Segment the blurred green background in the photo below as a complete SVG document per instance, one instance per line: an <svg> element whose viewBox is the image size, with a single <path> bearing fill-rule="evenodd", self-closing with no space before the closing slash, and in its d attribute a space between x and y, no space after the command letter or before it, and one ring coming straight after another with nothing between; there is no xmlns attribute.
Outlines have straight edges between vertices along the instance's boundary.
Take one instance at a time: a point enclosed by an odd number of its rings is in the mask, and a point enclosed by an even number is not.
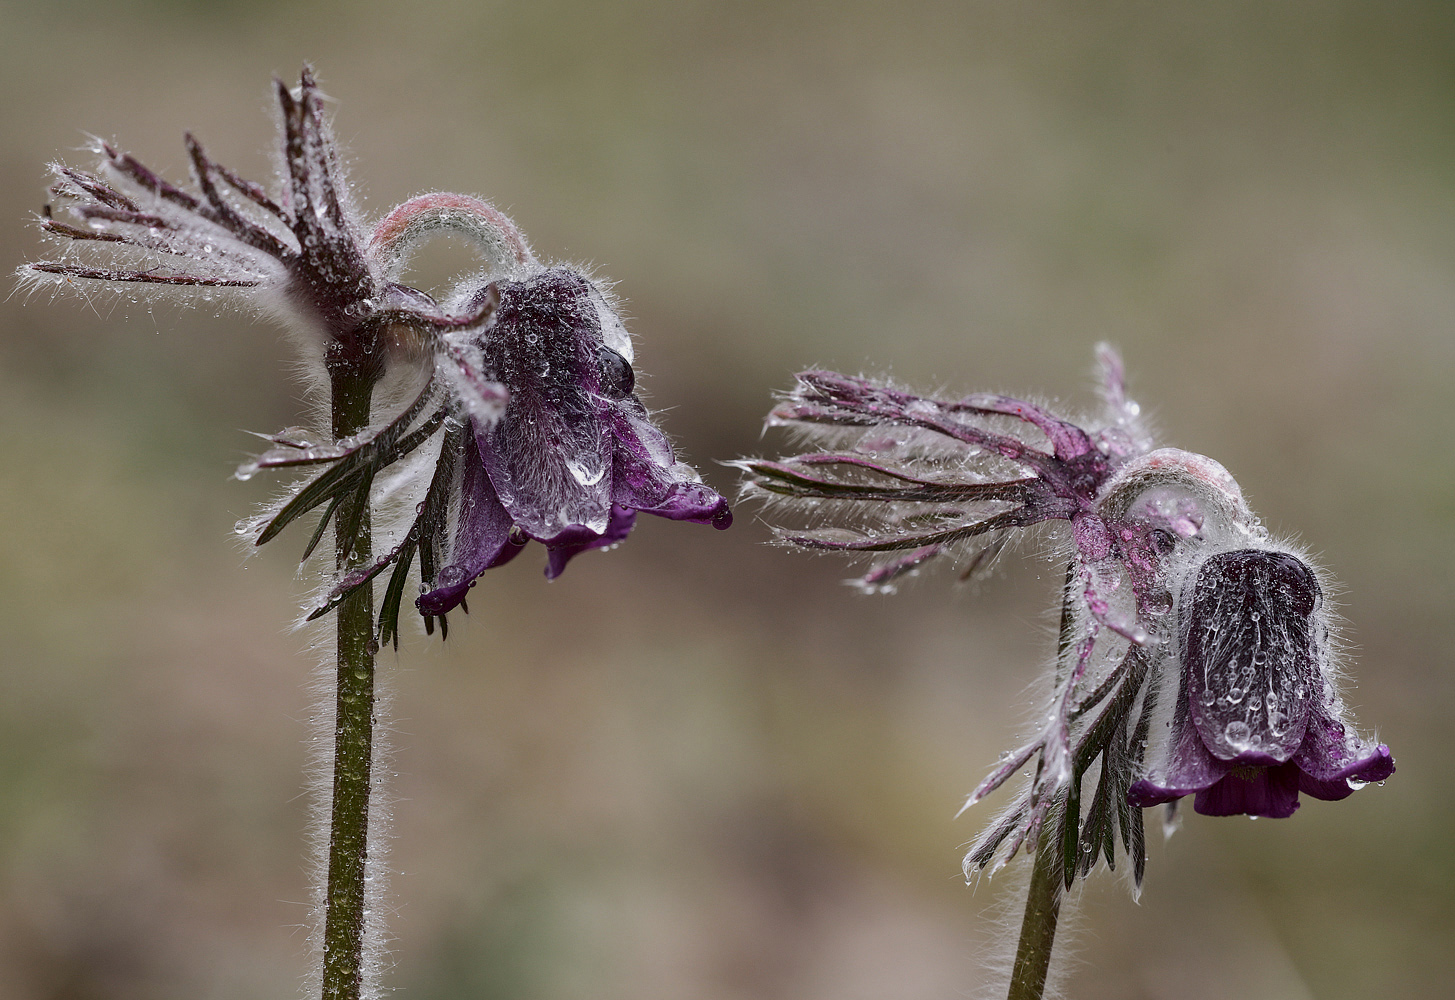
<svg viewBox="0 0 1455 1000"><path fill-rule="evenodd" d="M1395 748L1398 775L1341 803L1307 802L1290 821L1188 819L1177 837L1154 846L1141 905L1104 873L1085 892L1067 993L1078 998L1447 998L1455 981L1455 782L1450 627L1455 555L1455 7L1447 3L437 3L5 2L0 4L0 238L6 269L41 252L27 220L44 203L47 160L81 161L86 132L114 139L175 179L185 179L184 129L247 177L269 177L270 78L315 63L371 214L430 188L481 194L510 211L544 257L589 262L620 283L651 401L688 457L724 492L736 483L718 461L783 445L758 433L772 391L810 363L883 374L928 388L1038 393L1089 409L1091 345L1114 340L1163 440L1222 460L1275 531L1297 534L1342 580L1359 718ZM1058 569L1032 548L973 592L937 575L892 598L863 599L839 584L849 567L767 547L767 531L746 506L728 534L646 518L622 550L585 555L547 586L540 549L485 578L448 646L418 635L380 662L391 698L393 987L412 998L914 1000L974 995L1013 878L964 887L959 850L991 813L953 814L1026 717L1025 689L1046 655ZM0 993L14 1000L287 998L306 972L307 744L319 675L309 635L289 630L306 589L293 570L301 532L245 560L230 530L271 488L228 479L258 431L298 422L302 407L288 347L276 330L234 316L10 294L0 316Z"/></svg>

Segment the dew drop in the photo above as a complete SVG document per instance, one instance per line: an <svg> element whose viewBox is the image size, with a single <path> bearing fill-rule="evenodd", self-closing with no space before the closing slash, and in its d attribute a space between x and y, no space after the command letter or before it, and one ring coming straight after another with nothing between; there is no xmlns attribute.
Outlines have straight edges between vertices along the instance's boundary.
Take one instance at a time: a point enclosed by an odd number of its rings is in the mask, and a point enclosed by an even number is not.
<svg viewBox="0 0 1455 1000"><path fill-rule="evenodd" d="M465 582L468 572L458 564L451 564L440 570L437 579L437 587L453 587Z"/></svg>
<svg viewBox="0 0 1455 1000"><path fill-rule="evenodd" d="M565 463L568 470L576 481L583 486L593 486L600 482L606 473L606 464L600 461L600 456L591 456L595 459L594 468L592 463L578 461L568 458Z"/></svg>

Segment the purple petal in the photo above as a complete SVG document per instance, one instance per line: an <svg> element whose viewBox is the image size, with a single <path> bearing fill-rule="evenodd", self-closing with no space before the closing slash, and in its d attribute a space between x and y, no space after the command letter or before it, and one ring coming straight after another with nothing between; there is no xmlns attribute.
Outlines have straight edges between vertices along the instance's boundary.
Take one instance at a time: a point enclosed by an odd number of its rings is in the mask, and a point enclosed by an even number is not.
<svg viewBox="0 0 1455 1000"><path fill-rule="evenodd" d="M615 443L612 484L612 500L615 505L652 514L673 520L685 520L725 529L733 522L727 500L697 480L689 468L676 463L670 443L662 432L652 424L640 402L629 396L608 408L607 417Z"/></svg>
<svg viewBox="0 0 1455 1000"><path fill-rule="evenodd" d="M608 547L625 540L634 526L636 511L613 505L610 521L605 531L599 534L579 527L568 528L560 535L546 543L548 551L548 563L545 573L548 579L554 579L560 575L571 558L588 550Z"/></svg>
<svg viewBox="0 0 1455 1000"><path fill-rule="evenodd" d="M1195 794L1194 809L1200 814L1212 816L1246 815L1273 818L1288 818L1299 806L1300 773L1295 764L1287 763L1279 766L1262 768L1249 772L1237 769L1210 787Z"/></svg>
<svg viewBox="0 0 1455 1000"><path fill-rule="evenodd" d="M1353 792L1350 779L1361 782L1383 781L1395 771L1395 765L1388 747L1382 744L1372 745L1351 735L1343 722L1332 717L1326 710L1321 709L1313 713L1305 740L1293 760L1302 773L1300 788L1309 794L1324 800L1340 800Z"/></svg>
<svg viewBox="0 0 1455 1000"><path fill-rule="evenodd" d="M500 501L485 469L479 451L467 440L464 448L461 488L461 510L452 549L452 561L439 571L434 588L420 597L415 603L422 615L435 616L448 612L461 602L476 579L487 570L508 562L524 548L524 542L517 543L511 540L512 520Z"/></svg>
<svg viewBox="0 0 1455 1000"><path fill-rule="evenodd" d="M506 384L510 397L503 417L489 426L476 425L476 438L499 499L517 525L534 539L551 540L572 526L599 533L607 529L611 511L611 438L601 418L600 376L597 346L601 343L600 319L585 279L572 271L554 267L522 282L498 282L501 300L493 323L483 328L486 377Z"/></svg>
<svg viewBox="0 0 1455 1000"><path fill-rule="evenodd" d="M1209 751L1220 760L1255 763L1266 756L1268 764L1286 762L1302 744L1314 691L1322 691L1323 681L1313 637L1312 617L1320 600L1320 589L1311 571L1291 554L1261 550L1243 550L1216 554L1203 562L1184 601L1183 638L1186 696L1192 721Z"/></svg>
<svg viewBox="0 0 1455 1000"><path fill-rule="evenodd" d="M1172 722L1171 748L1163 774L1153 774L1132 784L1127 793L1127 803L1139 807L1147 807L1174 800L1188 794L1200 793L1223 779L1233 767L1231 762L1216 759L1207 749L1191 721L1181 697Z"/></svg>

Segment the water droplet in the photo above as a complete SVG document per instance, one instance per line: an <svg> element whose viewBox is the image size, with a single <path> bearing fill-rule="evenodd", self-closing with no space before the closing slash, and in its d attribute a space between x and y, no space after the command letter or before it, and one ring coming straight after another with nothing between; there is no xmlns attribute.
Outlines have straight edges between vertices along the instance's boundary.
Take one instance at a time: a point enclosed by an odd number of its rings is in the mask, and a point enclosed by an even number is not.
<svg viewBox="0 0 1455 1000"><path fill-rule="evenodd" d="M1233 721L1225 725L1224 736L1228 743L1236 749L1243 749L1249 745L1251 730L1247 723L1240 721Z"/></svg>
<svg viewBox="0 0 1455 1000"><path fill-rule="evenodd" d="M565 465L574 479L582 486L593 486L600 482L606 473L606 466L599 455L589 456L586 462L566 459Z"/></svg>
<svg viewBox="0 0 1455 1000"><path fill-rule="evenodd" d="M457 586L465 582L468 574L463 567L456 564L452 564L441 569L437 577L436 584L440 588Z"/></svg>

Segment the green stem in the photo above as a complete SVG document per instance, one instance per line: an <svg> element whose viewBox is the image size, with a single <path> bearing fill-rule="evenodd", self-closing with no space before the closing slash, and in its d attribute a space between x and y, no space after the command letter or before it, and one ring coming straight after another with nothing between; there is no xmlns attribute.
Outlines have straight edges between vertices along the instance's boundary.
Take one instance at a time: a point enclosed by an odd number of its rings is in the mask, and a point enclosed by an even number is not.
<svg viewBox="0 0 1455 1000"><path fill-rule="evenodd" d="M1064 855L1062 840L1056 833L1065 822L1076 823L1080 819L1064 819L1069 804L1069 790L1048 811L1038 836L1030 886L1007 1000L1039 1000L1043 997L1059 915L1064 879L1060 862ZM1057 688L1063 682L1074 633L1075 616L1072 595L1076 567L1074 561L1067 566L1057 650Z"/></svg>
<svg viewBox="0 0 1455 1000"><path fill-rule="evenodd" d="M365 584L338 607L337 632L338 647L333 781L326 894L322 994L324 1000L359 1000L363 978L369 808L372 774L375 639L373 628L372 584ZM333 432L336 439L357 433L369 424L373 379L350 365L330 366ZM367 495L346 497L336 514L337 567L341 572L370 560L371 538ZM352 538L344 536L344 526L355 522L360 526ZM361 503L364 511L343 509Z"/></svg>
<svg viewBox="0 0 1455 1000"><path fill-rule="evenodd" d="M1060 825L1055 821L1058 810L1053 807L1044 824L1037 843L1030 887L1007 1000L1041 1000L1044 992L1060 908L1063 881L1060 864L1060 839L1052 834Z"/></svg>

